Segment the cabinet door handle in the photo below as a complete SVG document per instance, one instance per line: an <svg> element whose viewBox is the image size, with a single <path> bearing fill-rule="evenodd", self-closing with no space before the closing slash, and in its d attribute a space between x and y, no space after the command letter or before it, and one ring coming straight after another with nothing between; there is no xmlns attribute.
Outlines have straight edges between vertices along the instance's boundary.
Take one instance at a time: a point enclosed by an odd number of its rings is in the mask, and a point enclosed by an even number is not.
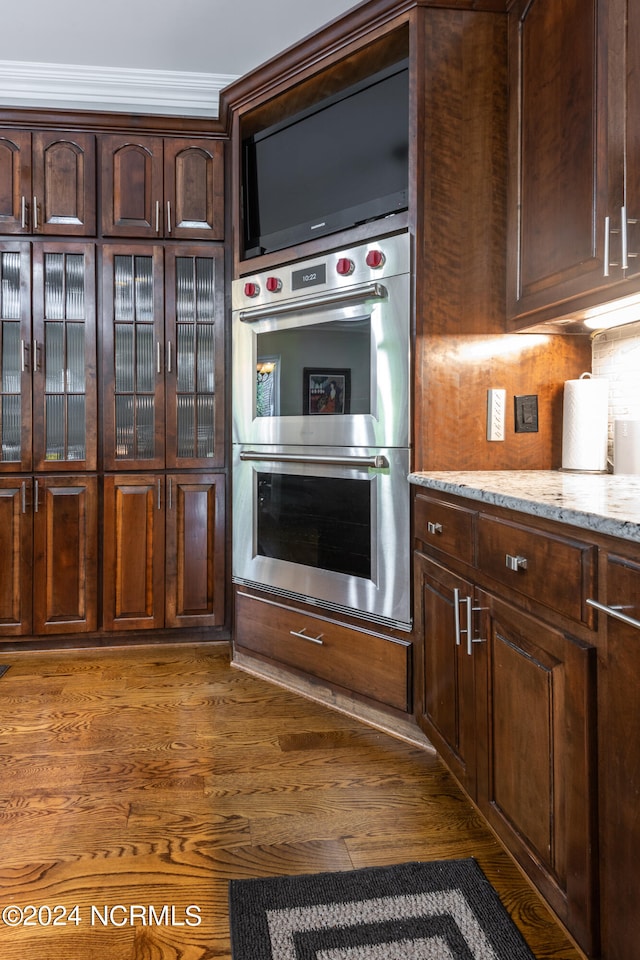
<svg viewBox="0 0 640 960"><path fill-rule="evenodd" d="M38 347L37 340L34 339L32 345L32 369L35 374L38 370Z"/></svg>
<svg viewBox="0 0 640 960"><path fill-rule="evenodd" d="M24 339L21 339L21 371L23 374L26 370L26 350L27 348Z"/></svg>
<svg viewBox="0 0 640 960"><path fill-rule="evenodd" d="M161 374L162 371L161 366L161 345L158 340L156 345L157 363L157 374Z"/></svg>
<svg viewBox="0 0 640 960"><path fill-rule="evenodd" d="M637 629L640 629L640 621L622 612L622 608L609 606L602 604L597 601L587 597L586 603L609 616Z"/></svg>
<svg viewBox="0 0 640 960"><path fill-rule="evenodd" d="M155 229L156 233L160 233L160 201L156 199L155 210Z"/></svg>
<svg viewBox="0 0 640 960"><path fill-rule="evenodd" d="M168 486L167 499L168 506L168 510L172 510L172 479L170 476L167 481Z"/></svg>
<svg viewBox="0 0 640 960"><path fill-rule="evenodd" d="M34 512L37 513L39 512L39 481L36 479L34 482Z"/></svg>
<svg viewBox="0 0 640 960"><path fill-rule="evenodd" d="M624 271L628 269L628 237L627 226L626 207L622 205L621 210L621 269Z"/></svg>
<svg viewBox="0 0 640 960"><path fill-rule="evenodd" d="M167 373L172 373L172 346L171 341L167 341L166 350L166 365Z"/></svg>
<svg viewBox="0 0 640 960"><path fill-rule="evenodd" d="M161 481L159 478L157 481L157 509L161 511Z"/></svg>
<svg viewBox="0 0 640 960"><path fill-rule="evenodd" d="M26 197L23 195L21 199L21 228L25 229L27 225L27 206Z"/></svg>
<svg viewBox="0 0 640 960"><path fill-rule="evenodd" d="M604 225L604 247L603 256L604 266L603 273L604 277L609 277L610 273L610 217L606 215Z"/></svg>
<svg viewBox="0 0 640 960"><path fill-rule="evenodd" d="M167 201L167 233L170 234L172 229L171 222L171 208L170 201Z"/></svg>
<svg viewBox="0 0 640 960"><path fill-rule="evenodd" d="M505 559L505 563L507 568L513 571L526 570L528 565L527 558L519 555L514 555L506 554Z"/></svg>
<svg viewBox="0 0 640 960"><path fill-rule="evenodd" d="M21 490L21 506L22 514L26 514L26 481L22 481Z"/></svg>
<svg viewBox="0 0 640 960"><path fill-rule="evenodd" d="M290 635L291 635L318 645L323 645L323 634L313 637L305 633L305 628L303 628L299 631L290 630Z"/></svg>
<svg viewBox="0 0 640 960"><path fill-rule="evenodd" d="M32 224L34 232L38 230L38 215L37 198L35 194L32 199Z"/></svg>
<svg viewBox="0 0 640 960"><path fill-rule="evenodd" d="M435 535L441 534L443 532L443 528L441 524L428 521L427 525L427 529L430 534Z"/></svg>

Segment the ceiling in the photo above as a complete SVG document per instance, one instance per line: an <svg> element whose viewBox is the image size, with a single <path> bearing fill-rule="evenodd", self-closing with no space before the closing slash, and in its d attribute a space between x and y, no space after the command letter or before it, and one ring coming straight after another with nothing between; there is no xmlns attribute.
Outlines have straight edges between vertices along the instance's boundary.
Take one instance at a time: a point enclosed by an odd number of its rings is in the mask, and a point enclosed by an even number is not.
<svg viewBox="0 0 640 960"><path fill-rule="evenodd" d="M168 112L201 114L204 104L195 102L212 94L217 98L217 91L233 79L244 74L356 5L352 0L267 0L103 0L97 3L78 0L3 0L0 35L0 105L78 106L89 109L132 109L149 91L150 112L167 112L162 103L154 104L172 84L181 91L172 104L170 95ZM189 90L193 89L193 104L189 107ZM209 102L203 112L213 112Z"/></svg>

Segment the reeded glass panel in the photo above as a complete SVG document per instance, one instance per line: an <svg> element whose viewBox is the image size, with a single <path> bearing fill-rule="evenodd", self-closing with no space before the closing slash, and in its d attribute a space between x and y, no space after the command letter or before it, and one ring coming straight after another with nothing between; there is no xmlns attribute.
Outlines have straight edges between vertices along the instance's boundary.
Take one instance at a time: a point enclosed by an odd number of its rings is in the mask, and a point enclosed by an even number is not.
<svg viewBox="0 0 640 960"><path fill-rule="evenodd" d="M63 395L48 395L45 399L46 427L45 456L48 461L58 461L66 459L65 454L65 399Z"/></svg>
<svg viewBox="0 0 640 960"><path fill-rule="evenodd" d="M0 255L0 319L20 319L20 254L16 252L5 252Z"/></svg>
<svg viewBox="0 0 640 960"><path fill-rule="evenodd" d="M115 455L117 459L153 459L155 455L155 398L157 367L154 321L153 258L148 256L118 256L114 257L114 296L115 304L114 355L116 443Z"/></svg>
<svg viewBox="0 0 640 960"><path fill-rule="evenodd" d="M2 447L1 448L1 461L6 462L19 462L21 458L21 399L20 395L5 396L0 396L0 422Z"/></svg>
<svg viewBox="0 0 640 960"><path fill-rule="evenodd" d="M67 400L67 460L84 460L86 456L86 404L84 395L68 395Z"/></svg>
<svg viewBox="0 0 640 960"><path fill-rule="evenodd" d="M201 396L197 398L198 409L197 412L198 430L197 435L197 456L201 458L210 458L214 456L214 444L215 440L214 431L214 410L215 398L212 396Z"/></svg>
<svg viewBox="0 0 640 960"><path fill-rule="evenodd" d="M215 359L214 288L214 259L199 257L178 257L176 261L176 370L177 457L182 458L212 458L214 454L214 393L215 389L214 366Z"/></svg>
<svg viewBox="0 0 640 960"><path fill-rule="evenodd" d="M10 393L20 393L21 367L20 323L13 321L4 321L1 326L0 335L0 347L2 351L2 374L1 389L3 394Z"/></svg>
<svg viewBox="0 0 640 960"><path fill-rule="evenodd" d="M0 440L1 444L0 457L1 462L19 462L21 458L21 336L20 323L21 309L20 286L20 252L5 252L0 255L0 339Z"/></svg>
<svg viewBox="0 0 640 960"><path fill-rule="evenodd" d="M50 461L84 460L86 456L86 430L85 313L85 275L83 254L46 253L44 259L44 362L45 398L45 460Z"/></svg>

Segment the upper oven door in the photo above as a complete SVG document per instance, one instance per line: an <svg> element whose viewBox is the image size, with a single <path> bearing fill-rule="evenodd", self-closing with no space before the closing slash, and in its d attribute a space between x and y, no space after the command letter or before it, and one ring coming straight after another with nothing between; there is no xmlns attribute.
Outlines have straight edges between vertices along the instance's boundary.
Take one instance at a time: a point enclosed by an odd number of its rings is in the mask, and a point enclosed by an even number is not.
<svg viewBox="0 0 640 960"><path fill-rule="evenodd" d="M269 444L296 444L334 446L409 447L410 275L402 274L309 294L299 299L270 303L233 312L233 442Z"/></svg>

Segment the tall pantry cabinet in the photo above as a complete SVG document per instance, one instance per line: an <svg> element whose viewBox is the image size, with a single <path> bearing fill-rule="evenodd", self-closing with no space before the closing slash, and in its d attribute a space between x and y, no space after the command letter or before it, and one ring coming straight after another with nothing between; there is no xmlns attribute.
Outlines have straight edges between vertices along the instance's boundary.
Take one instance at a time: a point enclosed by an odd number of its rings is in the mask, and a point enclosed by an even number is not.
<svg viewBox="0 0 640 960"><path fill-rule="evenodd" d="M174 628L225 630L225 580L224 293L223 140L204 134L199 121L172 121L167 131L156 117L143 120L134 135L113 115L63 115L53 124L49 113L6 111L0 115L0 556L0 639L30 639L55 633L62 644L79 633L99 637L103 632Z"/></svg>

